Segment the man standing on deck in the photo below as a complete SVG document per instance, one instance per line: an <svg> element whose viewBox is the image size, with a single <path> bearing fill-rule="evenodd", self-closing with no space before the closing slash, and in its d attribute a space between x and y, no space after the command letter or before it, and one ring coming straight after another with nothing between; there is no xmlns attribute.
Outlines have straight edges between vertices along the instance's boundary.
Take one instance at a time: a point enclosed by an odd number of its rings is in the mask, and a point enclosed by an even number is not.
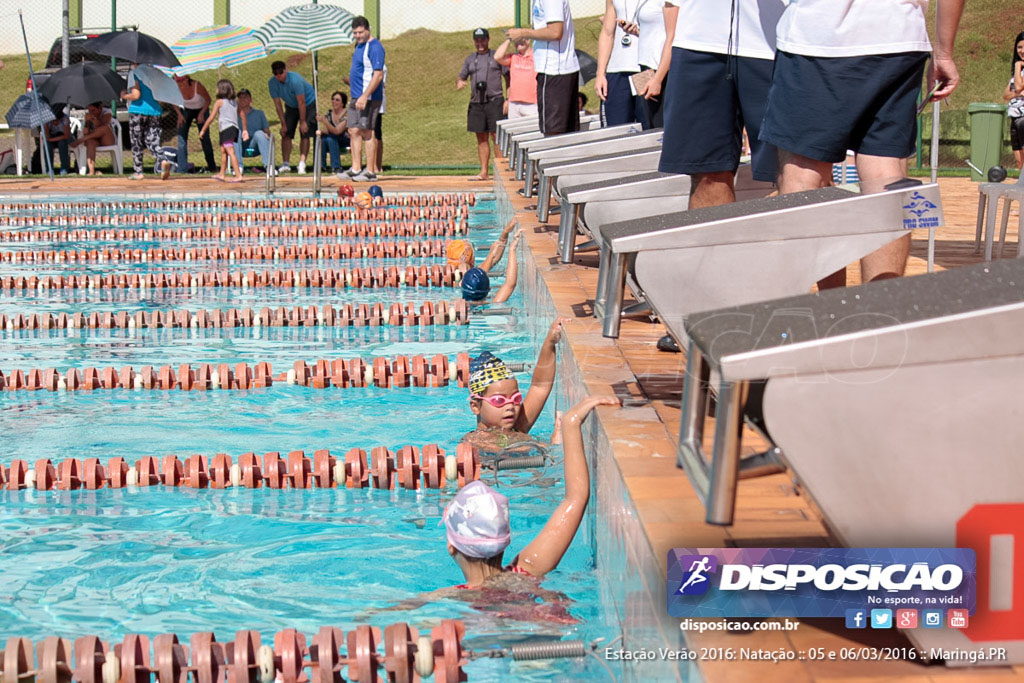
<svg viewBox="0 0 1024 683"><path fill-rule="evenodd" d="M360 15L352 20L352 32L357 44L353 56L349 77L351 90L347 121L351 141L352 167L338 176L343 180L350 179L356 181L375 181L380 170L377 165L377 147L374 135L382 104L385 57L385 51L379 40L372 36L368 19ZM365 169L362 162L362 154L365 147Z"/></svg>
<svg viewBox="0 0 1024 683"><path fill-rule="evenodd" d="M664 136L658 171L692 175L689 208L709 207L735 202L734 181L741 154L743 131L746 127L751 144L753 178L760 181L776 182L776 150L758 139L772 73L775 48L775 27L789 0L688 0L677 3L679 7L663 106ZM671 336L665 335L658 343L659 350L679 351Z"/></svg>
<svg viewBox="0 0 1024 683"><path fill-rule="evenodd" d="M300 131L300 160L298 166L298 174L304 174L306 170L306 162L311 138L317 130L316 111L316 94L313 86L298 73L289 71L284 61L274 61L271 66L273 76L268 82L269 93L274 102L281 125L281 139L282 163L277 170L282 173L290 172L290 157L295 130Z"/></svg>
<svg viewBox="0 0 1024 683"><path fill-rule="evenodd" d="M925 66L932 50L925 16L928 0L879 1L871 0L801 0L788 6L778 25L778 53L760 139L778 146L780 158L779 188L782 193L800 192L830 184L832 164L845 158L848 148L855 152L862 193L883 192L884 186L907 176L907 158L915 152L917 105ZM965 0L938 0L936 38L927 83L939 85L931 99L947 98L957 86L960 77L952 57L954 41ZM909 234L860 260L862 282L903 276L911 242ZM819 288L846 286L845 268L819 283Z"/></svg>
<svg viewBox="0 0 1024 683"><path fill-rule="evenodd" d="M580 126L578 104L579 72L580 68L575 49L574 28L568 0L533 0L532 11L532 29L510 29L507 36L515 43L522 40L534 40L534 61L537 73L537 93L540 130L546 136L578 131Z"/></svg>
<svg viewBox="0 0 1024 683"><path fill-rule="evenodd" d="M467 119L468 131L476 134L480 172L477 176L470 178L471 181L487 181L489 177L491 146L494 142L497 121L504 118L505 112L502 79L508 80L509 69L501 66L494 58L494 51L489 48L489 32L483 28L477 28L473 33L475 51L466 58L457 78L456 87L459 91L470 85L471 91Z"/></svg>

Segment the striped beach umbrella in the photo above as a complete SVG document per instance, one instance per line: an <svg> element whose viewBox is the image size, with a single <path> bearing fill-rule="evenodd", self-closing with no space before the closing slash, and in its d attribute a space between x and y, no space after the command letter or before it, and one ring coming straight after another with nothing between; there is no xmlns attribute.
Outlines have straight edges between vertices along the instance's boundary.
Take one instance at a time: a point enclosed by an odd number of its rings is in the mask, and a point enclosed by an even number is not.
<svg viewBox="0 0 1024 683"><path fill-rule="evenodd" d="M243 26L231 25L207 26L190 33L173 44L171 49L181 62L181 66L161 70L174 75L184 75L224 67L235 67L245 63L265 57L267 53L263 43L257 39L252 29Z"/></svg>
<svg viewBox="0 0 1024 683"><path fill-rule="evenodd" d="M293 50L301 52L310 52L329 47L353 44L351 23L354 17L351 13L337 6L320 4L307 4L287 8L260 28L255 31L255 35L266 47L268 51L279 50Z"/></svg>

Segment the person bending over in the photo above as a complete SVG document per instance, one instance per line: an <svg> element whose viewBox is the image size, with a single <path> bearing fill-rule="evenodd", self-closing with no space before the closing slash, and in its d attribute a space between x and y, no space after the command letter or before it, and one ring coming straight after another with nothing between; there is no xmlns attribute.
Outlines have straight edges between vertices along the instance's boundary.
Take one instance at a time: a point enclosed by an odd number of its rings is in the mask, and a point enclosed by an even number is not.
<svg viewBox="0 0 1024 683"><path fill-rule="evenodd" d="M514 376L505 363L488 351L471 360L469 386L470 392L469 403L471 412L477 417L476 429L464 435L461 441L470 443L487 452L499 451L513 444L533 439L529 433L542 411L553 387L556 370L556 345L561 337L563 325L569 322L570 318L558 318L551 326L539 353L529 389L524 397Z"/></svg>
<svg viewBox="0 0 1024 683"><path fill-rule="evenodd" d="M1024 31L1015 38L1011 67L1011 77L1003 98L1008 102L1007 114L1010 119L1011 145L1019 169L1024 169Z"/></svg>
<svg viewBox="0 0 1024 683"><path fill-rule="evenodd" d="M501 574L513 573L542 578L558 566L581 523L590 495L590 480L581 427L583 421L597 406L619 406L618 398L607 396L592 396L584 399L569 410L563 418L565 495L538 535L506 566L503 561L503 554L510 541L510 521L508 499L480 481L471 482L460 490L446 508L443 516L446 532L448 551L460 568L466 580L458 589L485 587Z"/></svg>

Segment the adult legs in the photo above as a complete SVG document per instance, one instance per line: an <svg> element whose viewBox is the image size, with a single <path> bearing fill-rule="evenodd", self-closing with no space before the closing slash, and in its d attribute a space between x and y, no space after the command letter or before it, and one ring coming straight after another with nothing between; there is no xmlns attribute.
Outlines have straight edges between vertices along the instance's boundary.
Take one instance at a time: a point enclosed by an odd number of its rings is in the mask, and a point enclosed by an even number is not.
<svg viewBox="0 0 1024 683"><path fill-rule="evenodd" d="M374 138L376 142L376 167L380 172L383 167L383 152L382 125L383 113L379 113L374 128Z"/></svg>
<svg viewBox="0 0 1024 683"><path fill-rule="evenodd" d="M488 132L475 132L477 143L478 158L480 165L480 172L477 177L483 180L487 179L489 175L490 157L490 142Z"/></svg>
<svg viewBox="0 0 1024 683"><path fill-rule="evenodd" d="M1014 156L1019 168L1024 170L1024 117L1011 118L1010 124L1011 132L1011 140L1016 143L1013 150Z"/></svg>
<svg viewBox="0 0 1024 683"><path fill-rule="evenodd" d="M68 170L70 165L69 142L66 138L57 142L58 153L61 164L61 171L66 173Z"/></svg>
<svg viewBox="0 0 1024 683"><path fill-rule="evenodd" d="M307 159L310 146L310 137L300 137L300 163L305 164Z"/></svg>
<svg viewBox="0 0 1024 683"><path fill-rule="evenodd" d="M99 145L99 141L95 138L91 138L85 141L86 151L87 167L89 175L96 175L95 164L96 149Z"/></svg>
<svg viewBox="0 0 1024 683"><path fill-rule="evenodd" d="M330 167L331 171L337 173L341 170L340 151L341 148L339 136L327 134L322 136L322 141L324 145L321 163L323 167L327 166L328 156L330 156Z"/></svg>
<svg viewBox="0 0 1024 683"><path fill-rule="evenodd" d="M267 168L270 164L271 149L269 137L261 130L257 130L251 134L251 142L250 147L255 147L260 153L263 166Z"/></svg>
<svg viewBox="0 0 1024 683"><path fill-rule="evenodd" d="M833 163L815 160L779 149L779 194L787 194L821 188L831 184ZM845 287L847 283L847 274L845 267L818 281L817 285L819 290Z"/></svg>
<svg viewBox="0 0 1024 683"><path fill-rule="evenodd" d="M734 182L734 173L730 171L695 174L691 175L691 191L689 205L689 209L703 208L731 203L735 201Z"/></svg>
<svg viewBox="0 0 1024 683"><path fill-rule="evenodd" d="M906 159L859 154L855 157L862 195L883 192L886 185L906 177L908 170L908 163ZM860 263L863 282L901 277L904 273L910 249L911 238L909 233L899 239L864 257Z"/></svg>
<svg viewBox="0 0 1024 683"><path fill-rule="evenodd" d="M381 171L377 164L377 142L373 135L373 130L360 131L363 138L366 150L366 167L368 171L378 175Z"/></svg>
<svg viewBox="0 0 1024 683"><path fill-rule="evenodd" d="M371 131L366 131L356 128L349 128L350 139L351 141L352 163L351 169L355 173L359 172L363 169L362 158L362 154L365 140L364 133L371 133Z"/></svg>

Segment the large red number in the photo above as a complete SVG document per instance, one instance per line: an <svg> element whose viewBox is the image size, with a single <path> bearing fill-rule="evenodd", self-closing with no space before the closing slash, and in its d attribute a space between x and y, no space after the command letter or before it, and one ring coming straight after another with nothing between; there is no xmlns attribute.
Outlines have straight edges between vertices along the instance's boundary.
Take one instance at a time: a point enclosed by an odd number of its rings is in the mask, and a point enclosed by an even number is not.
<svg viewBox="0 0 1024 683"><path fill-rule="evenodd" d="M977 504L956 523L956 547L971 548L976 552L977 566L977 589L976 612L971 618L965 634L973 642L1024 640L1024 504ZM990 580L991 559L990 555L991 539L995 535L1010 535L1014 538L1013 565L1011 570L1013 594L1012 605L1009 610L994 611L989 608L991 591Z"/></svg>

